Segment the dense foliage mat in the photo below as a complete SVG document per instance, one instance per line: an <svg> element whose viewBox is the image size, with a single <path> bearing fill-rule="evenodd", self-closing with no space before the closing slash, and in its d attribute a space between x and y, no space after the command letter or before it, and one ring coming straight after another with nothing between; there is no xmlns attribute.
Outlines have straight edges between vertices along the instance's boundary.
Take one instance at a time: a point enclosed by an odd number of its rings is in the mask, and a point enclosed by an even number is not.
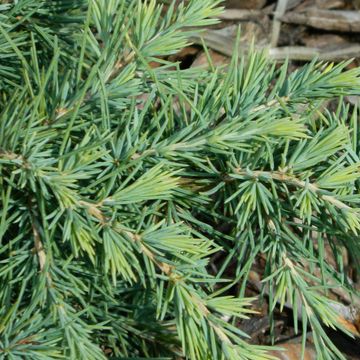
<svg viewBox="0 0 360 360"><path fill-rule="evenodd" d="M270 317L276 309L292 306L295 330L304 335L310 330L320 359L344 359L323 329L330 326L348 332L328 295L330 287L339 287L351 295L355 291L343 264L342 252L349 251L355 270L360 258L359 165L358 113L344 104L343 95L360 93L360 69L345 70L347 64L332 65L313 62L290 74L286 63L278 67L263 53L253 52L242 58L236 48L230 67L181 70L179 64L169 62L166 57L182 49L197 28L214 23L220 2L212 0L193 0L162 10L156 1L108 0L19 0L1 2L0 11L0 359L25 359L184 358L193 359L270 359L267 347L250 344L237 325L239 319L252 315L251 300L245 293L251 266L259 256L265 261L261 297L268 298ZM211 258L221 255L222 267L210 272ZM334 263L324 260L324 249L330 247L334 256ZM338 109L327 110L327 101L338 97Z"/></svg>

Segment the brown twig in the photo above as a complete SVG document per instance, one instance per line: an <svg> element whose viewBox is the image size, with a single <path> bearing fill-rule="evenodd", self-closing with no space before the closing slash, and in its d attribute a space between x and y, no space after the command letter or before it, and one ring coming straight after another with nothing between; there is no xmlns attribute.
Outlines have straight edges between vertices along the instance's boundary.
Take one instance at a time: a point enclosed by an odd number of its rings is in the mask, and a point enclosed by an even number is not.
<svg viewBox="0 0 360 360"><path fill-rule="evenodd" d="M39 261L40 272L41 271L43 271L45 267L46 261L46 256L41 239L39 232L36 226L34 221L32 221L32 227L34 239L34 244L35 250L37 254Z"/></svg>
<svg viewBox="0 0 360 360"><path fill-rule="evenodd" d="M140 243L140 247L143 254L144 254L164 273L169 276L172 274L174 267L164 262L161 262L157 260L155 255L141 242L141 235L132 232L124 229L120 226L114 225L113 223L112 227L128 236L131 240L135 242ZM99 221L101 225L105 225L109 223L109 219L105 216L99 207L102 207L102 202L98 203L91 203L83 200L79 202L79 205L85 207L89 213L89 214L93 216Z"/></svg>
<svg viewBox="0 0 360 360"><path fill-rule="evenodd" d="M40 271L43 272L45 268L46 262L47 260L46 255L41 238L39 230L37 226L32 203L32 199L29 199L28 204L28 208L30 213L31 225L33 234L34 242L34 248L38 258L39 262Z"/></svg>
<svg viewBox="0 0 360 360"><path fill-rule="evenodd" d="M234 172L238 175L246 176L251 177L258 178L262 177L286 183L302 188L307 188L315 193L325 201L331 204L340 209L345 210L355 210L332 195L327 195L322 193L323 190L314 183L310 183L303 180L299 179L292 175L289 175L281 171L254 171L248 172L239 168Z"/></svg>
<svg viewBox="0 0 360 360"><path fill-rule="evenodd" d="M18 161L26 168L30 168L30 164L29 164L24 156L20 154L18 154L14 152L1 149L0 150L0 159L6 160L9 161Z"/></svg>

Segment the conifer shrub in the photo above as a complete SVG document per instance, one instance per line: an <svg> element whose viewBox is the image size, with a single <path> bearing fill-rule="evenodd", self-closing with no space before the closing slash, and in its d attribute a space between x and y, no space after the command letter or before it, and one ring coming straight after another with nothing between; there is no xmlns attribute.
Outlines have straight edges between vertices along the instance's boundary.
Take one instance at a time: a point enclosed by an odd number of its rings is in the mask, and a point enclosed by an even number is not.
<svg viewBox="0 0 360 360"><path fill-rule="evenodd" d="M0 359L188 359L195 360L218 359L271 359L271 347L251 344L238 325L242 318L253 316L252 300L246 292L253 263L260 257L264 263L260 299L268 301L271 320L276 309L292 308L295 331L305 337L310 331L319 359L345 359L326 333L328 327L349 333L328 290L334 286L351 296L356 293L343 262L343 252L349 252L354 270L358 269L360 220L358 112L344 103L344 95L360 95L360 68L346 70L348 63L327 64L314 61L289 74L287 62L278 67L264 52L251 51L245 57L236 48L230 66L182 69L167 57L179 51L200 28L215 23L221 4L213 0L194 0L170 5L164 12L158 1L116 0L3 0L0 6ZM210 265L215 257L223 259L215 272ZM338 109L329 110L328 100L337 99ZM324 250L330 248L335 261L327 261Z"/></svg>

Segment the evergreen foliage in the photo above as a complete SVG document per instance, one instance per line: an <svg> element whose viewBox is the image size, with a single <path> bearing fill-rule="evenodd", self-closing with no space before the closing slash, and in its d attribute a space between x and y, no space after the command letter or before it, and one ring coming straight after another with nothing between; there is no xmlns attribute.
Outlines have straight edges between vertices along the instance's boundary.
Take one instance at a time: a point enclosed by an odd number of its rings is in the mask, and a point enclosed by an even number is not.
<svg viewBox="0 0 360 360"><path fill-rule="evenodd" d="M347 63L336 65L312 62L289 75L287 62L278 68L263 52L251 51L247 57L239 56L237 48L229 68L183 69L165 59L185 46L188 38L202 26L215 23L220 3L213 0L192 0L176 6L173 2L165 14L156 0L18 0L1 2L0 11L0 359L143 359L271 359L267 347L249 344L245 335L237 328L237 320L251 315L251 300L244 293L253 261L260 255L266 262L262 296L269 296L271 317L276 307L293 304L295 329L305 335L311 329L319 359L345 359L324 331L327 326L347 332L330 303L327 290L334 285L354 294L343 264L342 249L347 248L357 269L360 257L359 166L358 112L343 103L342 95L360 95L360 69L345 70ZM219 273L211 274L208 265L212 255L221 251L225 259ZM324 261L324 248L330 244L337 266ZM327 100L340 97L338 109L333 112L326 109Z"/></svg>

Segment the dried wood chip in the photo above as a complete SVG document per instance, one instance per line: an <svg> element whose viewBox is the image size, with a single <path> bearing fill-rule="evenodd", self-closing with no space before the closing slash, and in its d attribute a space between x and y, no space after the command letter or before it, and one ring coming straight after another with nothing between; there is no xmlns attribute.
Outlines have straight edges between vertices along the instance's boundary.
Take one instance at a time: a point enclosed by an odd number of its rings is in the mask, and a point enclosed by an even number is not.
<svg viewBox="0 0 360 360"><path fill-rule="evenodd" d="M223 13L219 15L219 18L225 20L229 20L248 21L258 21L260 17L262 17L265 13L261 10L243 9L239 9L229 8L231 9L226 9Z"/></svg>
<svg viewBox="0 0 360 360"><path fill-rule="evenodd" d="M295 12L295 11L286 13L285 15L281 17L281 21L288 23L298 24L308 26L319 29L325 30L347 32L360 32L360 12L356 11L338 10L325 10L312 8L308 10L303 12Z"/></svg>
<svg viewBox="0 0 360 360"><path fill-rule="evenodd" d="M343 8L346 6L347 2L344 0L316 0L316 4L315 4L317 8L328 9L334 9L339 8L337 9Z"/></svg>
<svg viewBox="0 0 360 360"><path fill-rule="evenodd" d="M286 10L289 10L294 8L299 5L302 1L303 0L288 0L286 8Z"/></svg>
<svg viewBox="0 0 360 360"><path fill-rule="evenodd" d="M346 100L353 105L355 105L359 107L360 105L360 96L348 96L347 95Z"/></svg>
<svg viewBox="0 0 360 360"><path fill-rule="evenodd" d="M266 0L228 0L225 2L225 6L228 8L247 9L260 9L264 7L266 3Z"/></svg>
<svg viewBox="0 0 360 360"><path fill-rule="evenodd" d="M297 360L301 359L301 344L280 344L276 346L282 347L283 351L278 350L270 352L270 354L276 356L280 360ZM304 356L303 360L316 360L317 358L315 349L311 346L310 345L306 347Z"/></svg>
<svg viewBox="0 0 360 360"><path fill-rule="evenodd" d="M220 66L224 64L228 64L230 60L229 57L223 55L217 52L210 49L209 50L209 54L212 62L214 66ZM202 51L196 58L191 67L207 67L210 65L208 61L208 59L205 53L205 52Z"/></svg>
<svg viewBox="0 0 360 360"><path fill-rule="evenodd" d="M347 0L302 0L296 7L296 11L303 11L309 8L313 7L321 9L342 9L346 8L347 2L348 4Z"/></svg>
<svg viewBox="0 0 360 360"><path fill-rule="evenodd" d="M263 38L262 45L260 39L257 43L259 49L264 48L268 48L269 57L274 60L282 61L287 58L290 60L309 61L316 57L320 60L329 61L339 61L347 59L360 57L360 44L356 44L350 43L334 49L332 47L322 48L299 46L292 46L269 48L267 43L264 43L265 39ZM226 35L216 30L210 30L203 34L203 39L208 47L220 53L230 57L232 56L235 43L235 36ZM247 42L241 41L242 46L241 47L242 53L247 53ZM201 45L201 41L200 37L193 37L191 40L195 43Z"/></svg>
<svg viewBox="0 0 360 360"><path fill-rule="evenodd" d="M340 47L341 48L350 45L348 41L345 37L334 34L324 34L318 35L311 33L310 35L306 35L302 38L302 42L308 47L313 48L327 49L330 50L331 48L335 49Z"/></svg>

